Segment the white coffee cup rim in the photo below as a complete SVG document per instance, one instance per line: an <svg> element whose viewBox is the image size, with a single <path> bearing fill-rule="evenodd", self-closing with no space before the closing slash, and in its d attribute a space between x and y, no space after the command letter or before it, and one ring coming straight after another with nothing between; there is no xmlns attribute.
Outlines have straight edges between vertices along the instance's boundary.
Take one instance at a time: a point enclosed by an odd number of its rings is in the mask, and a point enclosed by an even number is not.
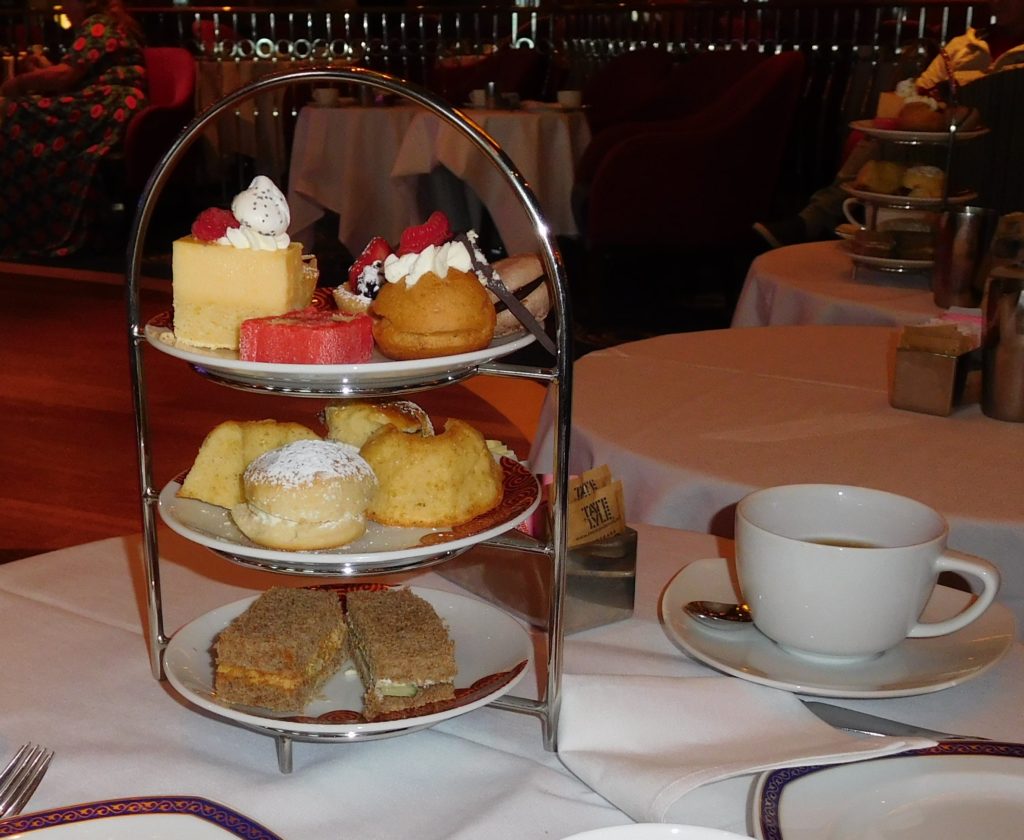
<svg viewBox="0 0 1024 840"><path fill-rule="evenodd" d="M856 546L834 546L818 543L823 550L832 549L838 552L877 552L889 550L898 550L927 544L947 537L949 530L947 521L937 510L913 498L889 491L856 485L823 483L801 483L768 487L753 491L741 499L737 505L736 514L757 528L780 538L801 542L809 542L807 536L796 536L775 525L765 524L763 513L760 517L750 509L764 502L765 498L787 495L791 497L808 494L818 498L834 498L845 494L851 496L855 494L870 499L875 503L885 501L891 505L898 504L915 511L917 515L934 522L934 532L928 536L912 540L889 540L891 544Z"/></svg>

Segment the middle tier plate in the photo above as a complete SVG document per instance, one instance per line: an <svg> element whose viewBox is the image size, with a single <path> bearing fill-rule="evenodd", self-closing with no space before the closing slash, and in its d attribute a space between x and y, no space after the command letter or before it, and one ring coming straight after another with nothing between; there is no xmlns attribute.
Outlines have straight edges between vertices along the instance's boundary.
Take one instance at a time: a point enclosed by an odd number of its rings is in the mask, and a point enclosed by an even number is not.
<svg viewBox="0 0 1024 840"><path fill-rule="evenodd" d="M185 538L216 551L239 563L277 571L299 574L335 574L352 575L396 571L421 565L432 558L444 558L518 526L534 512L540 502L540 487L534 475L519 462L502 457L503 499L497 507L465 524L448 529L394 527L368 522L366 534L347 546L321 551L287 551L262 547L247 539L234 523L227 509L192 499L177 498L182 476L170 481L159 494L159 513L168 527Z"/></svg>

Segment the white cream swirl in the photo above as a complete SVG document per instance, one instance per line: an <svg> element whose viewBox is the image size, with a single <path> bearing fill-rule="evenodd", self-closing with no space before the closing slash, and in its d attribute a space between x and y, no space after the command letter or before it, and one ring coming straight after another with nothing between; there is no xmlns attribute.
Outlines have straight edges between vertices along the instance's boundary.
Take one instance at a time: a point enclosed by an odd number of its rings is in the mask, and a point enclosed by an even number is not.
<svg viewBox="0 0 1024 840"><path fill-rule="evenodd" d="M391 254L384 261L384 272L386 280L392 284L404 280L410 286L414 286L422 276L429 272L440 278L446 277L449 269L470 273L474 273L473 264L466 246L462 242L451 241L439 246L433 245L427 246L422 252L405 254L401 256Z"/></svg>
<svg viewBox="0 0 1024 840"><path fill-rule="evenodd" d="M247 189L236 195L232 202L231 211L241 226L226 230L225 236L217 240L219 244L230 245L236 248L272 251L287 248L291 241L287 231L290 221L290 211L285 197L271 179L265 176L256 176Z"/></svg>

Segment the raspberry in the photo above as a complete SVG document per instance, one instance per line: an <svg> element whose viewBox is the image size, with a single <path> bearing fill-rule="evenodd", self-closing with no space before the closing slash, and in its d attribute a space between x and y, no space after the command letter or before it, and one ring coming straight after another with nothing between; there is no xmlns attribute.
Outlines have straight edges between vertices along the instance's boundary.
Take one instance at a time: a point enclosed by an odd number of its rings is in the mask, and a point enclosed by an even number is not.
<svg viewBox="0 0 1024 840"><path fill-rule="evenodd" d="M215 241L224 236L228 228L240 227L239 223L231 211L215 207L211 207L201 212L192 224L191 232L194 237L203 241Z"/></svg>
<svg viewBox="0 0 1024 840"><path fill-rule="evenodd" d="M451 239L452 232L448 218L443 212L438 210L433 212L424 224L407 228L401 235L397 254L401 255L420 252L430 245L441 245Z"/></svg>
<svg viewBox="0 0 1024 840"><path fill-rule="evenodd" d="M367 245L348 271L348 288L351 293L373 298L380 287L380 279L373 283L373 278L367 278L363 276L365 269L375 263L382 263L385 258L392 253L390 245L381 237L374 237Z"/></svg>

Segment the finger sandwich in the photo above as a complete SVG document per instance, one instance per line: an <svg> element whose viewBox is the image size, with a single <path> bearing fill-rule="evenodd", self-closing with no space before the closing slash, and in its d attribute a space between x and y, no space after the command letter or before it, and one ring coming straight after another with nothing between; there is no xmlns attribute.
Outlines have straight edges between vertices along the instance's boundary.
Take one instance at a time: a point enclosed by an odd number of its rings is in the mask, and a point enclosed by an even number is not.
<svg viewBox="0 0 1024 840"><path fill-rule="evenodd" d="M286 712L302 710L328 678L336 672L345 659L347 633L343 611L336 593L324 590L276 587L265 592L221 632L215 642L215 695L222 702Z"/></svg>
<svg viewBox="0 0 1024 840"><path fill-rule="evenodd" d="M454 680L457 670L453 644L446 626L429 603L405 587L385 590L357 590L347 593L346 610L351 655L364 685L364 715L369 721L391 712L402 712L436 702L454 698Z"/></svg>

